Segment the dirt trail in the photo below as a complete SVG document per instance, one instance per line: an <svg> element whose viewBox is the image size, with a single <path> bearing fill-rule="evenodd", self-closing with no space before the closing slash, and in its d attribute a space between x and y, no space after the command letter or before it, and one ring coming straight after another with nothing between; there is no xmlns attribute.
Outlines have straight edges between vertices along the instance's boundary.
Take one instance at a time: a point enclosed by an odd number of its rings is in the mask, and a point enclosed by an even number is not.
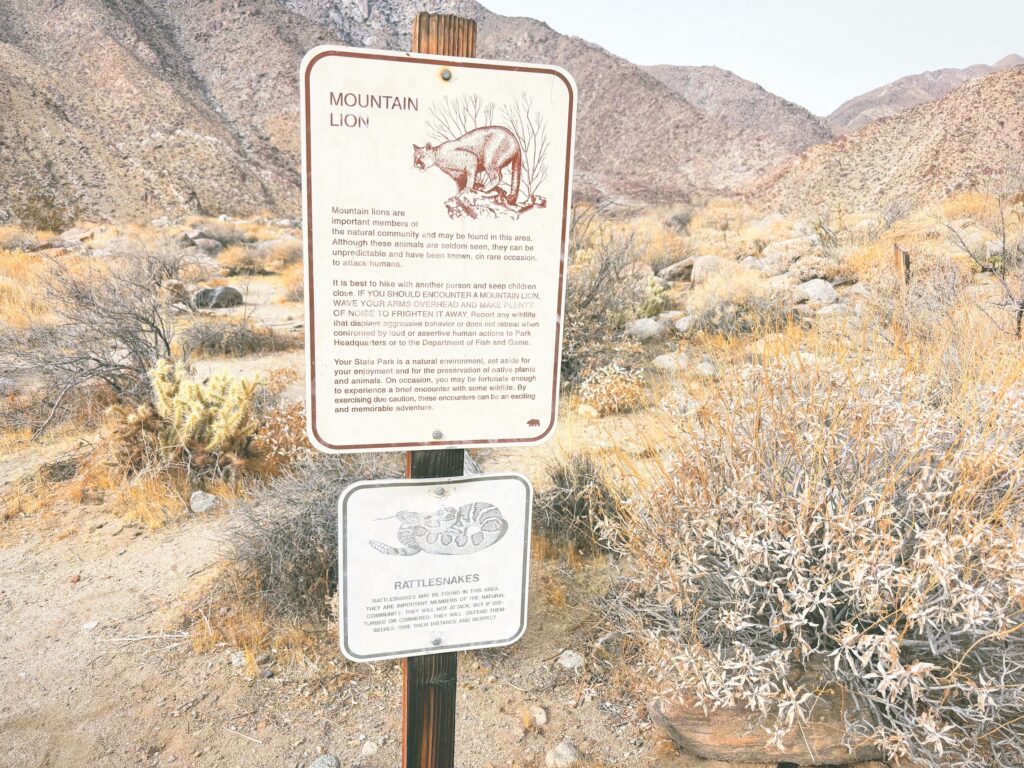
<svg viewBox="0 0 1024 768"><path fill-rule="evenodd" d="M320 754L336 754L347 767L390 768L399 764L401 672L396 662L357 666L340 692L326 694L312 669L275 668L273 677L254 676L229 662L233 648L196 655L179 621L181 601L217 564L228 515L191 519L155 532L141 529L93 508L81 507L60 518L55 514L10 525L0 559L0 763L9 768L184 765L196 766L306 766ZM544 751L556 740L569 737L582 751L609 766L649 766L656 732L614 695L599 675L564 670L553 661L568 646L589 655L585 638L594 618L591 612L549 602L550 567L535 566L531 588L530 627L526 637L512 648L460 655L458 766L542 766ZM529 704L546 708L550 721L543 729L524 732L520 715ZM362 740L373 740L380 748L373 756L362 756Z"/></svg>

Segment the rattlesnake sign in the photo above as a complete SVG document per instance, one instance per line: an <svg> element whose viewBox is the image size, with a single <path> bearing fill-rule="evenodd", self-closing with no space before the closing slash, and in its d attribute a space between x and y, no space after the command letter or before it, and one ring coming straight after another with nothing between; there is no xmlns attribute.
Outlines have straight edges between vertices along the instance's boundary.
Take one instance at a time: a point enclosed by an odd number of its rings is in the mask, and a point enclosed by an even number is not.
<svg viewBox="0 0 1024 768"><path fill-rule="evenodd" d="M314 447L327 452L412 449L537 443L552 437L556 423L571 184L576 90L572 77L558 67L325 46L308 52L300 72L307 357L307 430Z"/></svg>
<svg viewBox="0 0 1024 768"><path fill-rule="evenodd" d="M453 478L367 481L350 485L339 498L339 611L342 654L354 661L368 661L508 645L518 640L526 629L532 488L528 480L520 474L491 474Z"/></svg>

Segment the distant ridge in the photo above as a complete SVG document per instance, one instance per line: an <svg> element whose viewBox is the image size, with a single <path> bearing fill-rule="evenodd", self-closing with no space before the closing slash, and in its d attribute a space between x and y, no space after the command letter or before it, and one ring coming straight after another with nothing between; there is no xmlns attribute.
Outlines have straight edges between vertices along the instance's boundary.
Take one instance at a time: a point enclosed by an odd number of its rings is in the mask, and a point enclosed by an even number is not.
<svg viewBox="0 0 1024 768"><path fill-rule="evenodd" d="M942 97L966 82L1024 64L1024 57L1011 53L991 66L982 64L960 69L943 69L907 76L849 100L836 109L828 118L837 134L849 132L875 120L896 115L905 110Z"/></svg>
<svg viewBox="0 0 1024 768"><path fill-rule="evenodd" d="M772 173L749 190L752 200L785 211L813 212L827 206L848 211L885 208L889 206L916 207L961 190L983 185L993 175L1021 170L1024 153L1024 67L1017 67L967 82L943 98L906 110L896 116L876 121L825 144L808 149L804 155Z"/></svg>

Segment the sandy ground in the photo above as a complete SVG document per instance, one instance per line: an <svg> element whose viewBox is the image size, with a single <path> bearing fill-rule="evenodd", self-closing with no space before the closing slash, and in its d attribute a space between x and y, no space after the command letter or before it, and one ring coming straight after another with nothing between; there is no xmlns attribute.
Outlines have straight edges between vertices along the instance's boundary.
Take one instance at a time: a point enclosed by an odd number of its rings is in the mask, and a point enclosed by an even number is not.
<svg viewBox="0 0 1024 768"><path fill-rule="evenodd" d="M397 662L346 666L341 657L320 660L319 670L271 661L269 678L232 664L232 647L196 654L181 618L184 602L199 593L221 558L230 512L193 517L152 532L95 507L82 506L6 523L0 559L0 765L11 768L81 766L307 766L320 754L336 754L344 767L389 768L400 765L401 669ZM553 604L549 597L564 578L552 562L534 562L528 633L513 647L460 655L457 764L462 768L542 766L545 751L559 739L569 738L596 765L690 767L709 763L666 757L660 736L640 707L623 696L589 652L597 617L592 608ZM559 444L529 450L495 452L484 458L487 470L516 469L535 475ZM567 671L554 662L566 647L583 653L589 664L580 672ZM550 721L542 728L523 729L522 711L537 704L545 709ZM319 682L341 669L346 682L328 692ZM362 756L367 738L380 746L373 756Z"/></svg>

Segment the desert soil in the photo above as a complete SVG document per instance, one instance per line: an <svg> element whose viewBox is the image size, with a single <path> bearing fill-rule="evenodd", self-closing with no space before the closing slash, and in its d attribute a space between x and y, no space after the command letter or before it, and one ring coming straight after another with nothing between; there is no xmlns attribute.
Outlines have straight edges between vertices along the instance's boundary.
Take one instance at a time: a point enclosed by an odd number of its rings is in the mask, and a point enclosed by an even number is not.
<svg viewBox="0 0 1024 768"><path fill-rule="evenodd" d="M79 506L6 523L0 555L0 764L11 768L79 766L306 766L322 754L335 754L344 766L389 767L400 765L401 669L396 661L346 667L340 655L314 666L270 661L271 678L239 665L236 649L225 646L197 655L181 617L184 605L202 591L222 559L230 513L195 516L153 532L97 507ZM458 708L458 766L543 766L545 751L556 741L567 737L597 766L704 765L651 754L666 754L642 709L622 695L590 653L596 616L590 608L552 602L553 585L564 578L552 562L534 562L528 633L512 648L461 654ZM492 454L485 459L486 469L519 469L535 475L556 446ZM554 661L566 647L583 653L589 663L578 673L564 669ZM541 728L523 729L522 712L535 704L545 708L549 722ZM341 669L348 670L340 689L329 691L320 683ZM365 739L380 745L376 754L364 756Z"/></svg>

